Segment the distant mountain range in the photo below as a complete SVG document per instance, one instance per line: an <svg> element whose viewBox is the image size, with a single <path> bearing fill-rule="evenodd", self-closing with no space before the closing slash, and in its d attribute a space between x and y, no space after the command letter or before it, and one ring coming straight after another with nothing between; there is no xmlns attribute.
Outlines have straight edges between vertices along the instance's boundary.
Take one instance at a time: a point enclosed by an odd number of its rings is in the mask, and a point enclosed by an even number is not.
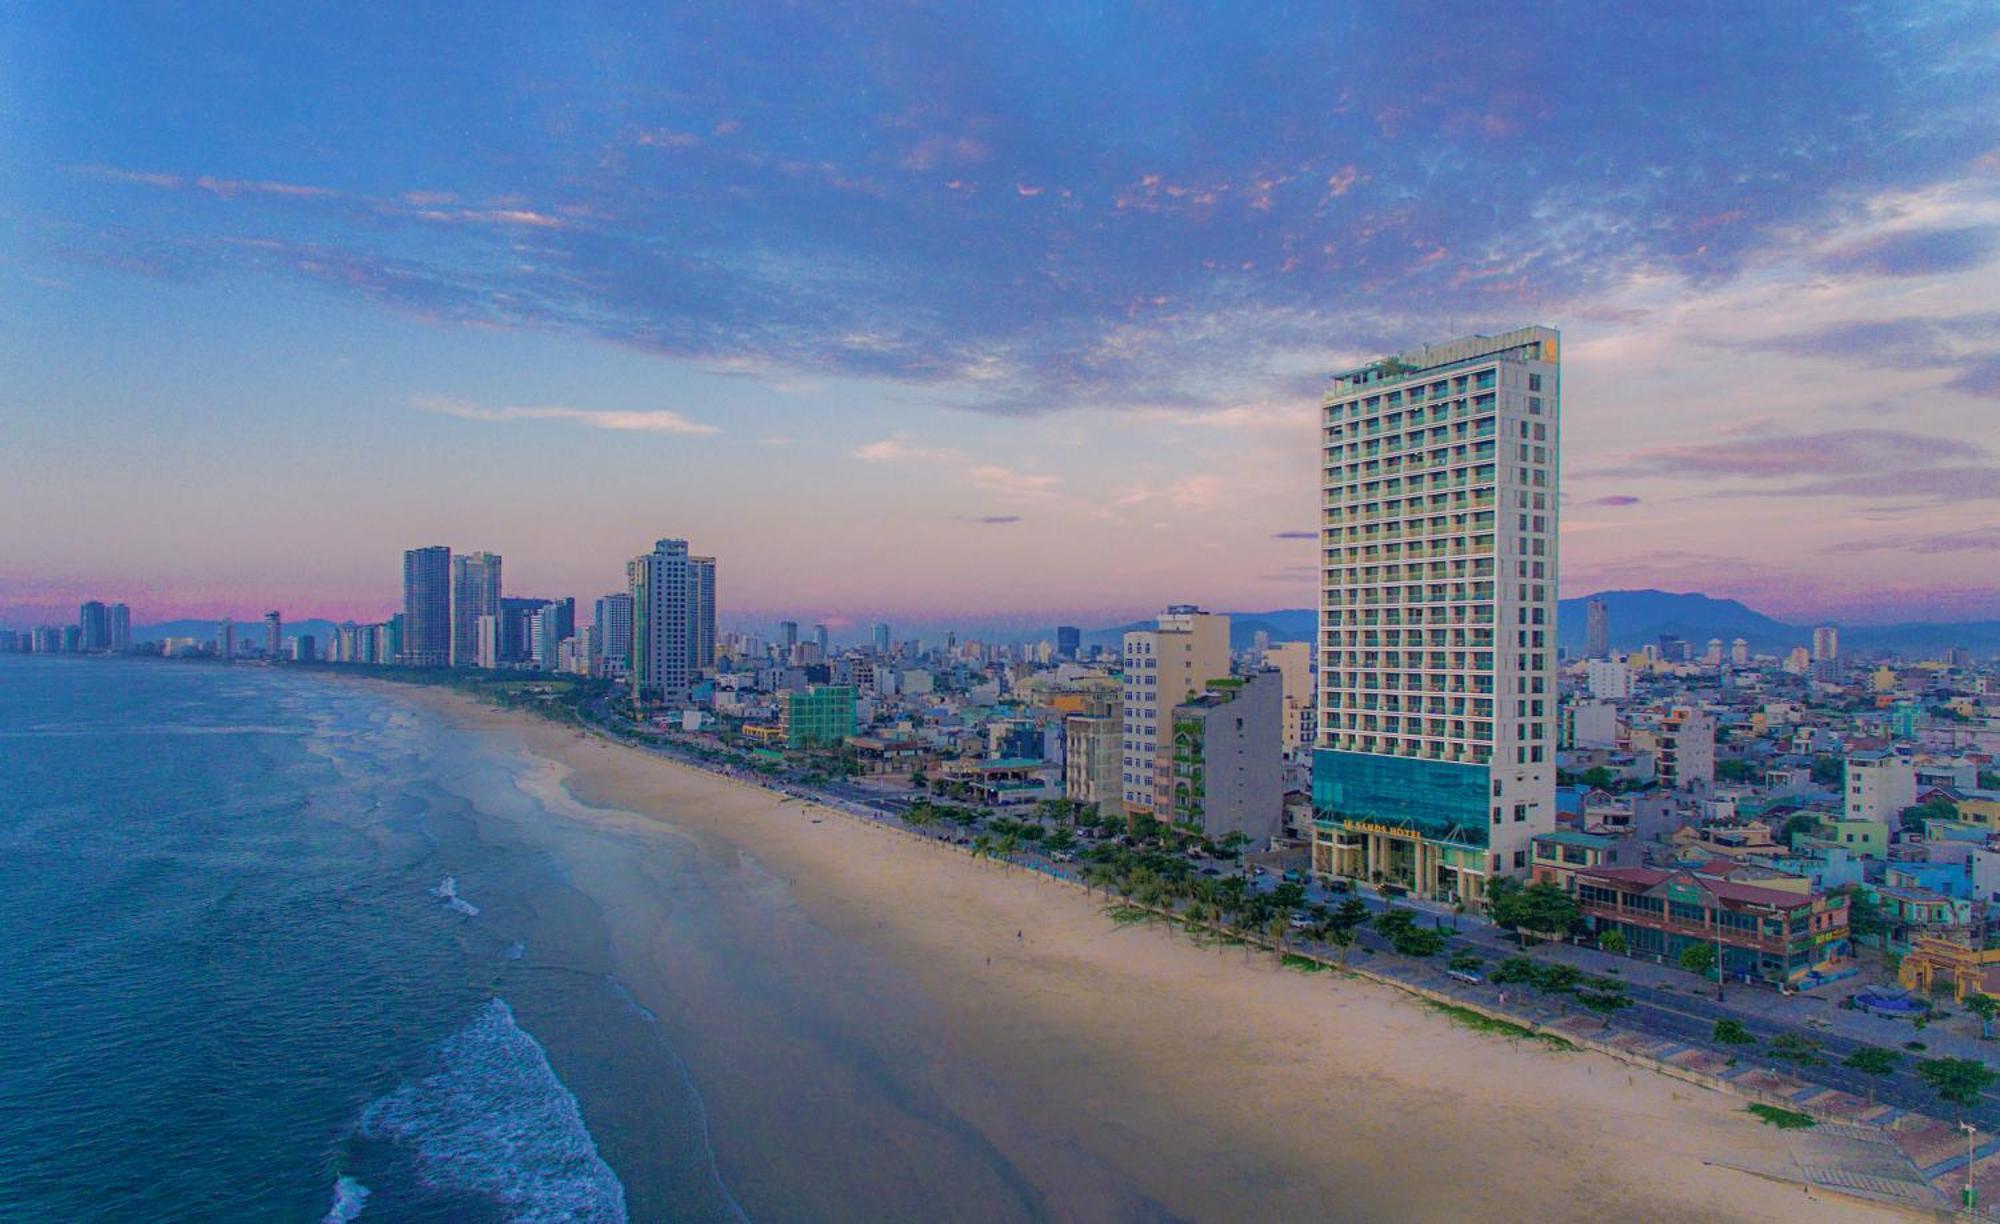
<svg viewBox="0 0 2000 1224"><path fill-rule="evenodd" d="M1691 642L1698 654L1712 638L1728 645L1741 636L1755 653L1783 654L1810 643L1813 625L1790 625L1758 612L1733 599L1719 599L1698 593L1675 593L1649 589L1610 591L1559 601L1557 643L1575 657L1586 648L1588 601L1601 598L1606 605L1611 646L1632 651L1670 634ZM1932 654L1953 646L1964 646L1981 655L2000 653L2000 620L1840 627L1842 653L1886 651L1907 654ZM1317 614L1314 609L1283 609L1269 611L1232 613L1232 646L1247 649L1260 629L1274 641L1310 641L1316 632ZM1116 645L1127 631L1154 627L1149 619L1083 633L1083 644ZM1053 637L1053 630L1037 636Z"/></svg>

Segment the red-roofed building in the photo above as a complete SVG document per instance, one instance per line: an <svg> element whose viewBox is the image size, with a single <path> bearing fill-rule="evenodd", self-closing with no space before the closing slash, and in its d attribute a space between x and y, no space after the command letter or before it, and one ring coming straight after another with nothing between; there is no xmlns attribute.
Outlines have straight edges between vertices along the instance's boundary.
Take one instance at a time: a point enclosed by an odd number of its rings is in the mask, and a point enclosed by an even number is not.
<svg viewBox="0 0 2000 1224"><path fill-rule="evenodd" d="M1578 869L1570 880L1586 921L1596 931L1618 930L1631 954L1677 960L1685 949L1698 943L1718 948L1726 973L1777 983L1792 982L1829 962L1851 955L1846 896L1800 892L1734 881L1697 869L1668 869L1635 866Z"/></svg>

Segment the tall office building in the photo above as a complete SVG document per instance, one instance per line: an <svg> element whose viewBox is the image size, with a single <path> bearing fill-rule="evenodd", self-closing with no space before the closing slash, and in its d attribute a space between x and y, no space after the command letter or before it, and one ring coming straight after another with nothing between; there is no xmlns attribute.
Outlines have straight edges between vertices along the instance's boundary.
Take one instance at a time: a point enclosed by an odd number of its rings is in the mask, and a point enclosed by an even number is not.
<svg viewBox="0 0 2000 1224"><path fill-rule="evenodd" d="M265 633L265 653L268 660L277 661L282 658L283 640L283 632L282 617L279 611L274 610L266 613L263 618Z"/></svg>
<svg viewBox="0 0 2000 1224"><path fill-rule="evenodd" d="M502 557L490 551L455 555L451 559L451 618L450 665L454 667L478 666L479 618L500 613L502 596Z"/></svg>
<svg viewBox="0 0 2000 1224"><path fill-rule="evenodd" d="M831 658L830 637L829 627L825 623L815 624L814 633L814 643L817 648L819 661L824 661Z"/></svg>
<svg viewBox="0 0 2000 1224"><path fill-rule="evenodd" d="M1587 642L1586 657L1592 659L1609 658L1608 607L1602 599L1593 598L1587 602Z"/></svg>
<svg viewBox="0 0 2000 1224"><path fill-rule="evenodd" d="M1156 630L1128 632L1124 638L1124 652L1121 766L1124 806L1127 815L1147 814L1166 821L1172 812L1174 778L1172 708L1205 691L1209 682L1230 675L1229 616L1206 613L1191 605L1175 605L1159 616Z"/></svg>
<svg viewBox="0 0 2000 1224"><path fill-rule="evenodd" d="M1073 626L1058 626L1056 632L1056 653L1061 658L1071 660L1077 659L1080 649L1080 630Z"/></svg>
<svg viewBox="0 0 2000 1224"><path fill-rule="evenodd" d="M443 545L407 550L404 555L404 608L400 647L395 661L413 667L441 667L449 664L452 651L451 628L451 550Z"/></svg>
<svg viewBox="0 0 2000 1224"><path fill-rule="evenodd" d="M1307 744L1307 729L1316 723L1314 679L1311 666L1312 644L1308 642L1285 642L1270 646L1261 653L1264 666L1275 670L1281 678L1283 719L1281 730L1283 752L1288 756Z"/></svg>
<svg viewBox="0 0 2000 1224"><path fill-rule="evenodd" d="M540 671L560 670L562 644L575 636L575 600L571 596L547 602L533 614L531 639L531 661Z"/></svg>
<svg viewBox="0 0 2000 1224"><path fill-rule="evenodd" d="M92 600L81 604L78 617L79 635L79 649L84 652L100 652L110 649L110 630L108 608L100 601Z"/></svg>
<svg viewBox="0 0 2000 1224"><path fill-rule="evenodd" d="M1817 662L1835 662L1839 656L1839 640L1837 627L1829 625L1825 625L1814 628L1812 636L1811 659Z"/></svg>
<svg viewBox="0 0 2000 1224"><path fill-rule="evenodd" d="M632 681L635 699L642 703L677 704L686 702L693 682L693 646L696 633L691 597L694 585L686 540L661 539L650 553L640 555L627 564L628 583L633 603L634 640Z"/></svg>
<svg viewBox="0 0 2000 1224"><path fill-rule="evenodd" d="M785 656L789 658L798 643L798 623L790 621L780 622L779 628L780 646Z"/></svg>
<svg viewBox="0 0 2000 1224"><path fill-rule="evenodd" d="M218 621L215 643L217 656L224 660L233 659L235 654L235 637L233 620L227 616Z"/></svg>
<svg viewBox="0 0 2000 1224"><path fill-rule="evenodd" d="M497 631L497 658L501 667L519 666L529 661L531 652L533 616L550 601L544 599L516 597L503 597L500 603Z"/></svg>
<svg viewBox="0 0 2000 1224"><path fill-rule="evenodd" d="M129 652L131 648L131 623L129 606L123 603L113 603L109 608L110 651L121 654Z"/></svg>
<svg viewBox="0 0 2000 1224"><path fill-rule="evenodd" d="M717 664L716 596L716 559L712 556L689 557L689 611L692 618L690 642L692 679L714 674Z"/></svg>
<svg viewBox="0 0 2000 1224"><path fill-rule="evenodd" d="M594 670L598 675L621 676L629 674L634 638L634 596L629 592L607 594L596 601L594 611L596 657L593 661Z"/></svg>
<svg viewBox="0 0 2000 1224"><path fill-rule="evenodd" d="M476 643L474 666L483 669L498 669L501 665L501 618L497 613L480 616L476 630Z"/></svg>
<svg viewBox="0 0 2000 1224"><path fill-rule="evenodd" d="M876 623L872 629L873 652L878 657L888 657L891 653L891 627L886 623Z"/></svg>
<svg viewBox="0 0 2000 1224"><path fill-rule="evenodd" d="M1478 901L1489 879L1527 870L1531 837L1554 829L1555 648L1560 470L1558 332L1530 326L1497 336L1473 336L1421 348L1336 376L1324 400L1320 708L1313 774L1315 871L1400 884L1421 895Z"/></svg>

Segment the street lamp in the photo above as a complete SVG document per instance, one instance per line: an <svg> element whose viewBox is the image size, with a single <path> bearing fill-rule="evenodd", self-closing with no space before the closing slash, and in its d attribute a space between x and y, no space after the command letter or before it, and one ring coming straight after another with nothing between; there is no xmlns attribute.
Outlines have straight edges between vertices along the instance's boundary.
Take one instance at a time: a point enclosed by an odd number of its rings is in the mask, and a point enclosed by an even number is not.
<svg viewBox="0 0 2000 1224"><path fill-rule="evenodd" d="M1966 1132L1968 1137L1968 1158L1962 1202L1962 1206L1967 1210L1975 1209L1977 1200L1977 1189L1974 1182L1974 1166L1976 1159L1976 1126L1969 1122L1960 1122L1960 1128Z"/></svg>

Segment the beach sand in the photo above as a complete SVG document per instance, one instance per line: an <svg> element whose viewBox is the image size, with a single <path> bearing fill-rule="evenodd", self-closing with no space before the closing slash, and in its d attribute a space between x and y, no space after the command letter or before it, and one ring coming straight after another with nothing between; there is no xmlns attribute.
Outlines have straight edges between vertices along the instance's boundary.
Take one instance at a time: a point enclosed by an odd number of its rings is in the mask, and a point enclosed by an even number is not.
<svg viewBox="0 0 2000 1224"><path fill-rule="evenodd" d="M568 880L601 908L621 978L671 1033L704 1097L718 1168L752 1218L1635 1219L1885 1218L1887 1210L1723 1167L1832 1163L1829 1136L1774 1131L1743 1112L1743 1101L1586 1052L1564 1052L1460 1029L1405 994L1367 981L1278 970L1268 953L1198 945L1157 925L1116 926L1083 891L538 720L438 690L396 692L549 761L546 783L581 800L562 811L617 839L618 853L573 867ZM648 868L667 851L698 863L699 889Z"/></svg>

